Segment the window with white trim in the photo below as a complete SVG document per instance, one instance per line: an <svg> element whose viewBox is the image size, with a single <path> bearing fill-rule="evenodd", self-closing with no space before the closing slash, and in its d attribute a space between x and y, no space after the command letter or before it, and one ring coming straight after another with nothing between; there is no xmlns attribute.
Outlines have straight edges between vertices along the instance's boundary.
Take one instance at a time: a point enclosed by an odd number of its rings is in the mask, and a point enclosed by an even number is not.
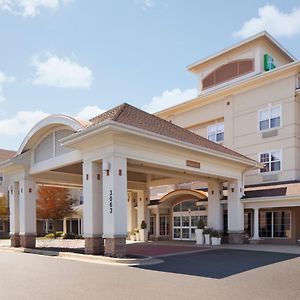
<svg viewBox="0 0 300 300"><path fill-rule="evenodd" d="M2 173L0 173L0 182L1 184L4 180L4 174Z"/></svg>
<svg viewBox="0 0 300 300"><path fill-rule="evenodd" d="M259 113L259 130L262 131L273 129L277 128L281 126L281 106L279 105L275 106L269 106L268 108L260 110Z"/></svg>
<svg viewBox="0 0 300 300"><path fill-rule="evenodd" d="M261 153L260 156L260 162L264 164L264 167L259 171L262 173L272 172L279 171L281 170L282 160L281 156L281 151L279 150L274 150L276 151L272 151Z"/></svg>
<svg viewBox="0 0 300 300"><path fill-rule="evenodd" d="M222 122L223 123L218 123L211 125L207 127L208 137L209 140L218 143L220 143L224 141L224 123Z"/></svg>
<svg viewBox="0 0 300 300"><path fill-rule="evenodd" d="M291 212L289 211L261 211L259 214L259 237L274 238L291 238Z"/></svg>

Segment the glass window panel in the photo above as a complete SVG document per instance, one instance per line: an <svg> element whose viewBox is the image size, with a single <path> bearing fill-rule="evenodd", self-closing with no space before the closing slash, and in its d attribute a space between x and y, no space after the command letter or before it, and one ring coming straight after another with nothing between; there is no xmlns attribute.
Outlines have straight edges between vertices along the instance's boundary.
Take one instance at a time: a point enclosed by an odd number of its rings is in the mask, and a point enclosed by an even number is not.
<svg viewBox="0 0 300 300"><path fill-rule="evenodd" d="M280 152L278 151L273 151L275 152L271 152L271 161L280 161Z"/></svg>
<svg viewBox="0 0 300 300"><path fill-rule="evenodd" d="M191 226L192 226L196 227L198 222L199 218L198 216L191 216Z"/></svg>
<svg viewBox="0 0 300 300"><path fill-rule="evenodd" d="M215 142L216 140L216 135L214 134L210 135L208 135L208 139L211 141Z"/></svg>
<svg viewBox="0 0 300 300"><path fill-rule="evenodd" d="M181 238L181 232L180 228L174 228L173 233L173 237L176 238Z"/></svg>
<svg viewBox="0 0 300 300"><path fill-rule="evenodd" d="M213 124L212 126L208 126L208 134L210 135L214 135L216 132L216 128Z"/></svg>
<svg viewBox="0 0 300 300"><path fill-rule="evenodd" d="M182 218L178 217L174 217L174 226L181 226L181 220L180 219Z"/></svg>
<svg viewBox="0 0 300 300"><path fill-rule="evenodd" d="M200 216L200 218L204 223L206 227L207 225L207 216Z"/></svg>
<svg viewBox="0 0 300 300"><path fill-rule="evenodd" d="M263 162L261 163L265 162L269 162L269 153L264 153L260 154L260 162Z"/></svg>
<svg viewBox="0 0 300 300"><path fill-rule="evenodd" d="M270 127L273 128L281 126L280 125L280 117L275 117L277 118L272 118L271 121Z"/></svg>
<svg viewBox="0 0 300 300"><path fill-rule="evenodd" d="M178 205L174 206L173 211L176 212L180 212L181 210L180 204L176 204Z"/></svg>
<svg viewBox="0 0 300 300"><path fill-rule="evenodd" d="M185 228L183 228L182 231L182 238L185 239L189 239L190 237L189 229Z"/></svg>
<svg viewBox="0 0 300 300"><path fill-rule="evenodd" d="M269 129L269 120L263 120L265 121L260 121L260 130L264 130Z"/></svg>
<svg viewBox="0 0 300 300"><path fill-rule="evenodd" d="M182 226L185 227L189 227L189 216L183 216L182 219Z"/></svg>
<svg viewBox="0 0 300 300"><path fill-rule="evenodd" d="M276 161L278 162L272 162L271 165L271 171L280 171L280 165L281 165L280 161Z"/></svg>
<svg viewBox="0 0 300 300"><path fill-rule="evenodd" d="M270 116L271 118L275 118L280 117L280 107L278 106L274 107L272 107L270 111Z"/></svg>
<svg viewBox="0 0 300 300"><path fill-rule="evenodd" d="M182 211L197 211L198 209L198 207L196 205L196 201L192 200L194 201L186 201L182 202Z"/></svg>
<svg viewBox="0 0 300 300"><path fill-rule="evenodd" d="M220 132L222 133L218 133L216 137L216 141L219 142L225 141L224 140L224 132Z"/></svg>
<svg viewBox="0 0 300 300"><path fill-rule="evenodd" d="M260 121L264 121L269 119L269 109L265 109L265 110L260 111Z"/></svg>

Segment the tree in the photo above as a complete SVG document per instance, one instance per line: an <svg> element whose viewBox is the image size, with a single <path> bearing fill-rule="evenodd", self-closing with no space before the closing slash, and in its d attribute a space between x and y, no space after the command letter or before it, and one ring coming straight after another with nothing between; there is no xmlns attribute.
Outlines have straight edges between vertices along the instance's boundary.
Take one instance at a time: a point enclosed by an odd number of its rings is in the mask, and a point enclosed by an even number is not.
<svg viewBox="0 0 300 300"><path fill-rule="evenodd" d="M0 219L4 219L7 218L8 214L8 205L6 197L4 195L0 195Z"/></svg>
<svg viewBox="0 0 300 300"><path fill-rule="evenodd" d="M54 235L55 237L58 220L62 219L73 213L74 211L72 207L72 200L70 196L69 190L65 188L44 186L40 186L38 190L37 209L37 217L41 219L51 220L53 223L53 227Z"/></svg>

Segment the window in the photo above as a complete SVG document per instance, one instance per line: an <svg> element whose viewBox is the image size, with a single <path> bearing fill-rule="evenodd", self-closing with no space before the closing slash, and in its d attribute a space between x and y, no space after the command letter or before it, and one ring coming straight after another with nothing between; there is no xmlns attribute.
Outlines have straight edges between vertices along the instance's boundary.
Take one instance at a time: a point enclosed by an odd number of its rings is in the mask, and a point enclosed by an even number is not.
<svg viewBox="0 0 300 300"><path fill-rule="evenodd" d="M262 173L278 171L282 170L281 169L281 151L277 150L276 151L272 151L263 153L260 154L260 162L264 164L264 167L259 171Z"/></svg>
<svg viewBox="0 0 300 300"><path fill-rule="evenodd" d="M149 233L150 235L154 235L155 231L155 216L150 216L150 224Z"/></svg>
<svg viewBox="0 0 300 300"><path fill-rule="evenodd" d="M260 212L259 215L259 236L261 237L274 238L291 238L291 212L289 211L266 211L264 212Z"/></svg>
<svg viewBox="0 0 300 300"><path fill-rule="evenodd" d="M4 227L4 222L1 218L0 221L0 232L4 232L5 228Z"/></svg>
<svg viewBox="0 0 300 300"><path fill-rule="evenodd" d="M224 123L218 123L216 124L215 124L208 126L208 139L211 141L218 143L220 143L224 141Z"/></svg>
<svg viewBox="0 0 300 300"><path fill-rule="evenodd" d="M0 182L1 184L4 180L4 176L3 173L0 173Z"/></svg>
<svg viewBox="0 0 300 300"><path fill-rule="evenodd" d="M160 216L160 236L165 236L169 235L169 217L167 216Z"/></svg>
<svg viewBox="0 0 300 300"><path fill-rule="evenodd" d="M259 111L259 130L262 131L280 127L281 125L281 106L279 105L277 106L269 107L265 109Z"/></svg>

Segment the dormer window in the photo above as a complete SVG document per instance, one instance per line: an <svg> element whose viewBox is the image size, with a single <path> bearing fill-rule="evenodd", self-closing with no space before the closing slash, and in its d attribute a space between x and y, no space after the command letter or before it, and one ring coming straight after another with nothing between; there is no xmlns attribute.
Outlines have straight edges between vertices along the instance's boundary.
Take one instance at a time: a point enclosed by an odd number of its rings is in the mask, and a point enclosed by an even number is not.
<svg viewBox="0 0 300 300"><path fill-rule="evenodd" d="M219 67L215 70L206 76L202 81L202 86L203 90L210 88L217 85L233 79L252 72L254 71L254 59L242 59L240 60L236 60L223 65Z"/></svg>
<svg viewBox="0 0 300 300"><path fill-rule="evenodd" d="M224 140L224 123L217 123L212 125L211 125L207 127L208 137L209 140L218 143L222 143Z"/></svg>

